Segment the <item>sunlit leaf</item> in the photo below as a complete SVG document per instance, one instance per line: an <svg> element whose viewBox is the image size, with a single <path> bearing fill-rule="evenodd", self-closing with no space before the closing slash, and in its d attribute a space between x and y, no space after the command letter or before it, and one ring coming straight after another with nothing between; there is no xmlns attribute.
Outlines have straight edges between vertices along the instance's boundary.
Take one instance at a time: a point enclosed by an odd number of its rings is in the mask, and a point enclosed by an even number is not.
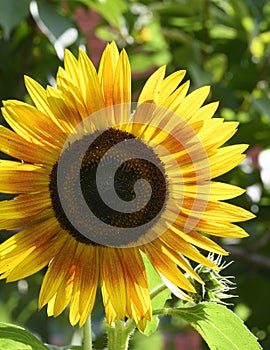
<svg viewBox="0 0 270 350"><path fill-rule="evenodd" d="M48 350L48 348L29 332L22 328L17 326L3 323L0 323L0 349L13 350Z"/></svg>
<svg viewBox="0 0 270 350"><path fill-rule="evenodd" d="M223 305L208 302L204 302L193 307L187 308L172 309L169 313L170 314L178 315L196 329L206 342L211 350L257 350L262 349L254 335L250 332L241 319L229 309Z"/></svg>

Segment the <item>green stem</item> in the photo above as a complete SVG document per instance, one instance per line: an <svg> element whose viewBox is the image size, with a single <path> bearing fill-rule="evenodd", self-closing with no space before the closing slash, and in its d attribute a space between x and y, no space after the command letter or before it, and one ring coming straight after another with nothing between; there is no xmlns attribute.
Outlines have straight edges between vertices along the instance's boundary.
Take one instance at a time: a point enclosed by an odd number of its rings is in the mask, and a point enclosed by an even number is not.
<svg viewBox="0 0 270 350"><path fill-rule="evenodd" d="M178 307L174 308L168 308L156 309L152 311L153 316L158 315L162 316L163 315L171 315L175 314L179 315L180 312L185 313L187 313L188 308L182 307Z"/></svg>
<svg viewBox="0 0 270 350"><path fill-rule="evenodd" d="M87 320L84 326L83 331L83 350L92 350L92 337L91 320L91 315L90 315Z"/></svg>
<svg viewBox="0 0 270 350"><path fill-rule="evenodd" d="M108 345L108 350L127 350L128 348L130 335L132 334L136 326L134 321L133 319L129 319L126 323L123 322L118 319L117 318L114 322L113 326L107 325ZM157 295L167 288L163 283L151 291L150 296L151 299L155 298Z"/></svg>
<svg viewBox="0 0 270 350"><path fill-rule="evenodd" d="M153 316L156 315L168 315L173 314L174 309L172 308L161 308L163 309L159 309L153 310Z"/></svg>
<svg viewBox="0 0 270 350"><path fill-rule="evenodd" d="M107 326L108 344L108 350L127 350L128 348L129 340L130 336L133 331L135 327L135 324L133 320L130 320L126 322L126 324L118 319L114 320L114 325L110 326L110 325Z"/></svg>
<svg viewBox="0 0 270 350"><path fill-rule="evenodd" d="M162 292L166 289L167 289L167 286L164 284L162 284L160 285L155 288L151 290L150 295L151 300L155 298L158 294Z"/></svg>

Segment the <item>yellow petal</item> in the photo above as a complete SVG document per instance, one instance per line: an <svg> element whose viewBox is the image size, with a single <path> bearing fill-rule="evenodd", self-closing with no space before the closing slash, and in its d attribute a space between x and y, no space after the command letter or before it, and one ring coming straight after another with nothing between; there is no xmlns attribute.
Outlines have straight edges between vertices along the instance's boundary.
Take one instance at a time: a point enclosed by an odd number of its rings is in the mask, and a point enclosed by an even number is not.
<svg viewBox="0 0 270 350"><path fill-rule="evenodd" d="M131 74L129 60L125 50L122 50L120 54L118 62L116 67L113 94L114 105L115 104L131 103Z"/></svg>
<svg viewBox="0 0 270 350"><path fill-rule="evenodd" d="M25 84L29 94L34 103L38 110L39 110L44 114L52 118L56 123L58 126L58 123L53 114L49 106L47 101L46 90L37 82L33 79L27 76L25 76Z"/></svg>
<svg viewBox="0 0 270 350"><path fill-rule="evenodd" d="M160 95L162 90L161 91L166 68L164 65L157 70L149 77L142 90L139 97L138 102L139 104L143 102L154 102L158 101Z"/></svg>
<svg viewBox="0 0 270 350"><path fill-rule="evenodd" d="M81 122L81 117L79 111L77 111L76 107L67 95L66 97L61 90L48 86L46 90L46 94L49 106L51 110L57 119L62 128L67 136L69 135L77 124Z"/></svg>
<svg viewBox="0 0 270 350"><path fill-rule="evenodd" d="M211 201L216 200L225 200L234 198L238 196L239 196L245 192L245 190L237 186L236 186L229 184L217 182L211 182L210 189L210 195Z"/></svg>
<svg viewBox="0 0 270 350"><path fill-rule="evenodd" d="M191 162L187 162L187 164L181 164L181 169L182 183L196 183L214 178L223 174L229 171L241 163L245 157L243 153L246 149L248 145L233 145L218 149L211 154L206 155L206 154L200 146L198 148L199 156L201 153L201 160L191 158Z"/></svg>
<svg viewBox="0 0 270 350"><path fill-rule="evenodd" d="M212 102L198 109L193 115L190 120L190 123L194 123L194 122L202 120L206 120L211 119L214 114L216 111L219 105L219 102Z"/></svg>
<svg viewBox="0 0 270 350"><path fill-rule="evenodd" d="M61 66L58 70L56 78L57 88L58 90L62 92L63 95L67 97L67 98L74 106L74 107L79 115L80 115L81 119L83 119L89 116L89 115L86 104L79 89L78 85L76 86L74 81ZM59 121L57 117L57 121L59 124Z"/></svg>
<svg viewBox="0 0 270 350"><path fill-rule="evenodd" d="M181 289L176 286L168 279L163 275L161 273L160 276L163 282L172 293L178 298L182 300L188 301L192 301L192 298L181 290Z"/></svg>
<svg viewBox="0 0 270 350"><path fill-rule="evenodd" d="M68 305L70 301L73 287L73 276L68 276L67 280L63 280L62 285L58 288L57 292L53 298L48 302L48 315L56 317L60 315L65 309ZM53 304L52 302L53 299Z"/></svg>
<svg viewBox="0 0 270 350"><path fill-rule="evenodd" d="M0 264L0 273L6 274L1 278L5 278L9 276L11 271L14 270L13 275L9 278L13 280L21 279L20 275L25 276L35 272L41 269L44 262L43 260L39 266L36 260L35 263L31 263L32 253L35 258L35 251L38 249L40 253L44 248L39 248L50 242L50 241L55 242L55 238L58 234L59 226L54 218L49 220L42 222L25 229L11 237L0 245L0 255L1 259ZM26 268L21 268L20 264L26 265L24 264L25 259L30 264L24 267ZM48 260L48 257L45 248L45 255L44 259ZM17 271L21 270L17 275Z"/></svg>
<svg viewBox="0 0 270 350"><path fill-rule="evenodd" d="M215 268L215 264L202 255L199 251L179 236L173 235L170 234L170 231L168 231L161 235L160 240L161 240L180 253L185 256L192 260L211 268Z"/></svg>
<svg viewBox="0 0 270 350"><path fill-rule="evenodd" d="M221 247L216 243L207 237L202 234L195 231L190 231L186 233L180 230L178 227L172 226L170 229L170 234L172 237L176 235L181 237L182 238L187 242L193 245L203 249L210 252L223 255L228 255L228 253ZM164 241L168 244L170 243L166 241L165 237ZM176 241L179 237L175 237Z"/></svg>
<svg viewBox="0 0 270 350"><path fill-rule="evenodd" d="M27 141L22 137L8 129L0 125L0 150L5 153L15 158L28 162L48 164L55 164L58 155L50 149L46 147L38 146L37 144L31 143Z"/></svg>
<svg viewBox="0 0 270 350"><path fill-rule="evenodd" d="M95 68L93 64L89 58L84 51L80 50L79 57L80 77L82 94L89 115L105 107L104 101L101 88L100 82Z"/></svg>
<svg viewBox="0 0 270 350"><path fill-rule="evenodd" d="M42 211L51 207L51 202L49 194L46 192L42 193L24 194L17 196L10 200L4 200L0 202L0 220L5 219L13 219L27 217L40 213ZM9 216L6 214L9 213Z"/></svg>
<svg viewBox="0 0 270 350"><path fill-rule="evenodd" d="M66 241L60 235L56 237L50 237L49 232L46 232L47 240L40 244L26 257L25 257L21 263L16 265L10 272L6 281L9 282L25 278L36 273L46 266L47 266L51 259L56 254L61 250L63 245ZM54 232L51 233L54 234Z"/></svg>
<svg viewBox="0 0 270 350"><path fill-rule="evenodd" d="M151 320L151 303L149 293L146 271L140 252L136 249L123 249L120 251L121 255L121 259L125 273L126 283L129 287L130 293L130 300L126 301L131 303L132 316L137 324L140 320L144 318Z"/></svg>
<svg viewBox="0 0 270 350"><path fill-rule="evenodd" d="M196 224L196 229L207 234L210 234L214 236L233 238L243 238L248 236L244 229L236 225L232 224L228 222L211 222L203 220L201 220Z"/></svg>
<svg viewBox="0 0 270 350"><path fill-rule="evenodd" d="M218 150L215 155L209 157L209 159L211 170L211 174L212 178L214 178L223 174L229 171L238 165L244 160L246 156L242 154L248 147L248 145L234 145L230 146L224 147Z"/></svg>
<svg viewBox="0 0 270 350"><path fill-rule="evenodd" d="M22 163L12 161L0 160L0 192L5 193L11 193L15 194L19 193L36 192L44 190L48 188L49 179L48 178L49 176L46 170L40 167L33 165Z"/></svg>
<svg viewBox="0 0 270 350"><path fill-rule="evenodd" d="M103 53L99 67L98 76L101 83L102 88L105 102L105 106L113 105L114 100L113 99L115 79L115 74L117 65L119 58L119 53L116 45L113 41L111 44L107 45Z"/></svg>
<svg viewBox="0 0 270 350"><path fill-rule="evenodd" d="M66 242L63 246L63 249L59 251L50 264L48 269L44 277L41 288L39 296L39 310L52 299L57 292L61 285L65 287L66 280L67 282L69 278L73 271L73 266L72 262L77 243L75 240L66 234Z"/></svg>
<svg viewBox="0 0 270 350"><path fill-rule="evenodd" d="M235 122L225 122L220 118L215 118L215 119L204 121L203 127L199 130L198 135L193 138L198 137L198 141L202 143L203 146L207 152L211 149L220 147L222 145L234 135L237 129L239 123Z"/></svg>
<svg viewBox="0 0 270 350"><path fill-rule="evenodd" d="M70 322L73 326L79 321L80 317L80 309L81 289L81 285L82 271L84 267L81 264L80 257L84 249L85 248L83 244L78 244L76 248L74 256L72 260L73 266L73 271L74 271L71 276L72 286L72 291L70 301L70 305L69 318Z"/></svg>
<svg viewBox="0 0 270 350"><path fill-rule="evenodd" d="M172 93L165 101L160 104L163 108L168 109L174 112L180 116L182 118L178 120L184 119L183 118L183 116L181 116L177 113L178 109L185 97L188 91L190 85L190 81L187 81L183 84Z"/></svg>
<svg viewBox="0 0 270 350"><path fill-rule="evenodd" d="M161 238L156 240L152 242L155 247L164 253L171 260L178 265L181 269L185 271L192 277L200 283L203 284L203 282L199 275L194 271L189 263L181 256L182 252L183 251L177 251L176 247L175 246L171 246L167 244L166 239L161 237Z"/></svg>
<svg viewBox="0 0 270 350"><path fill-rule="evenodd" d="M68 76L69 76L69 80L74 82L74 85L80 88L81 84L80 78L78 61L77 60L71 52L67 49L65 49L64 56L64 64L65 70Z"/></svg>
<svg viewBox="0 0 270 350"><path fill-rule="evenodd" d="M99 271L99 249L96 247L88 245L89 246L85 247L80 257L82 267L81 272L81 284L80 289L81 287L80 309L80 313L81 317L79 326L83 326L92 311L94 305L97 287L98 283ZM88 266L91 266L91 269L88 269Z"/></svg>
<svg viewBox="0 0 270 350"><path fill-rule="evenodd" d="M177 115L178 114L186 120L188 120L197 112L204 102L209 94L210 90L210 86L205 86L195 90L185 97L178 109L176 111Z"/></svg>
<svg viewBox="0 0 270 350"><path fill-rule="evenodd" d="M213 202L209 201L205 210L202 215L202 219L212 221L215 217L215 221L219 221L224 222L224 221L235 222L239 222L249 220L256 217L255 216L255 215L248 211L242 208L229 203L221 202Z"/></svg>
<svg viewBox="0 0 270 350"><path fill-rule="evenodd" d="M100 250L101 254L100 259L100 280L101 290L104 302L105 310L108 319L112 319L107 306L108 300L111 304L116 313L119 319L123 320L126 314L126 303L125 282L123 270L121 263L121 260L119 256L118 249L106 247Z"/></svg>
<svg viewBox="0 0 270 350"><path fill-rule="evenodd" d="M176 180L171 182L176 185L172 187L174 192L178 196L183 196L191 198L195 198L200 200L204 200L208 201L209 200L214 201L231 199L241 195L246 191L236 186L224 183L216 182L210 181L212 182L200 183L196 184L192 183L183 185L184 184Z"/></svg>
<svg viewBox="0 0 270 350"><path fill-rule="evenodd" d="M44 114L34 107L19 101L12 102L14 101L8 100L10 101L3 102L5 108L2 108L2 112L4 117L13 130L28 141L33 142L40 144L44 144L48 147L56 148L62 146L65 140L66 136L58 126L54 123Z"/></svg>
<svg viewBox="0 0 270 350"><path fill-rule="evenodd" d="M177 87L181 82L185 75L186 71L184 70L179 70L181 71L177 71L171 74L163 80L161 90L161 95L160 93L158 100L157 98L157 102L159 105L161 104L174 92Z"/></svg>
<svg viewBox="0 0 270 350"><path fill-rule="evenodd" d="M147 255L151 262L154 268L162 275L163 275L175 285L187 291L195 292L195 290L191 283L187 279L181 271L177 268L176 264L171 261L168 257L159 250L158 250L150 243L141 248Z"/></svg>

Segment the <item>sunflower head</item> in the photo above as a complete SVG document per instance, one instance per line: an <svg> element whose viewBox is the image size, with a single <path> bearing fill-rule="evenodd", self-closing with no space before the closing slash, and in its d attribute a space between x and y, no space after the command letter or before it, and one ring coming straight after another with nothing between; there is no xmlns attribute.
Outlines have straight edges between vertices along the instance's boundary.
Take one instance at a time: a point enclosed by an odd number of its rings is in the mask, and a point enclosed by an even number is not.
<svg viewBox="0 0 270 350"><path fill-rule="evenodd" d="M163 281L177 297L190 300L188 293L195 293L194 287L187 277L186 273L200 284L205 284L198 271L192 269L188 258L208 268L215 268L215 262L205 257L198 249L218 254L228 254L209 236L232 237L246 237L246 231L234 224L254 217L250 212L223 201L244 193L237 187L212 180L237 166L244 158L245 145L221 146L236 132L238 124L218 118L212 118L218 106L216 102L203 105L209 93L209 87L205 86L188 94L189 81L181 84L186 71L181 70L165 77L165 66L158 69L146 82L135 105L131 100L131 75L129 62L125 49L119 53L114 41L104 51L97 71L85 52L81 51L77 60L69 51L65 51L64 68L60 67L56 79L56 87L49 86L45 89L29 77L24 78L33 105L13 100L5 101L2 113L10 128L0 126L0 150L12 157L12 160L0 160L0 192L13 194L15 198L0 202L0 229L20 230L0 246L0 275L9 282L24 278L48 266L40 291L39 308L48 305L48 315L58 316L69 305L70 322L82 326L92 310L98 285L101 289L107 320L110 324L116 319L133 318L140 329L145 329L146 321L151 319L151 306L146 269L141 254L145 253Z"/></svg>

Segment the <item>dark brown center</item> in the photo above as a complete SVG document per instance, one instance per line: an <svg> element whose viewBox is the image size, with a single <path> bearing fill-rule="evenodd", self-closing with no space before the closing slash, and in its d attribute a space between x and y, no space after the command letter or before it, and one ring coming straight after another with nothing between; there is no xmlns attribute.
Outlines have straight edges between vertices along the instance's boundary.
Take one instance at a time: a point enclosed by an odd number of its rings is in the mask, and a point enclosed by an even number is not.
<svg viewBox="0 0 270 350"><path fill-rule="evenodd" d="M53 166L50 176L50 183L49 187L52 205L56 217L62 228L68 232L77 240L86 244L99 245L124 245L135 242L151 228L156 222L165 208L167 195L167 184L164 166L151 147L147 146L142 140L129 133L116 129L111 128L101 133L86 135L69 145L62 153L57 163ZM93 214L91 221L84 208ZM116 194L121 205L117 207ZM129 210L121 210L118 208L125 208L125 203ZM142 203L141 207L137 204Z"/></svg>

